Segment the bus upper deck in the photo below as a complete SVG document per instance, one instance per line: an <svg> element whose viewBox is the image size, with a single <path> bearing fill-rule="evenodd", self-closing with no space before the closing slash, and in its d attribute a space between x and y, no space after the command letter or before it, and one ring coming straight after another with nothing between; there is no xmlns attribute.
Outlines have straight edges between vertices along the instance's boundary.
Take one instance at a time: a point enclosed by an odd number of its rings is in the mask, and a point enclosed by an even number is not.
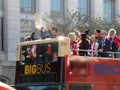
<svg viewBox="0 0 120 90"><path fill-rule="evenodd" d="M109 57L109 58L85 56L70 55L71 53L70 46L70 42L69 38L63 37L62 38L58 38L45 40L39 40L27 42L22 43L18 44L17 52L16 71L16 88L19 90L24 90L24 88L29 90L102 90L119 90L120 88L120 79L117 77L120 77L120 63L119 58L113 58Z"/></svg>

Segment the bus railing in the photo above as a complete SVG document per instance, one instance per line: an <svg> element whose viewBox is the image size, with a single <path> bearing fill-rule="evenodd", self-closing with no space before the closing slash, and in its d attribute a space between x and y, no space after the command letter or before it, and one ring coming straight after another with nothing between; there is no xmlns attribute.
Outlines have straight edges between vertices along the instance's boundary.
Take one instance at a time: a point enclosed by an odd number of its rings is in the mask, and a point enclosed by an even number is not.
<svg viewBox="0 0 120 90"><path fill-rule="evenodd" d="M75 50L74 51L76 50L77 52L81 51L90 52L95 52L100 53L109 54L109 57L114 58L118 58L120 57L115 57L116 54L120 55L120 52L115 52L109 51L103 52L91 50L79 49L71 49L71 51ZM87 56L93 56L91 57L95 56L92 54ZM98 57L100 57L99 55ZM96 55L96 57L97 57L97 56Z"/></svg>

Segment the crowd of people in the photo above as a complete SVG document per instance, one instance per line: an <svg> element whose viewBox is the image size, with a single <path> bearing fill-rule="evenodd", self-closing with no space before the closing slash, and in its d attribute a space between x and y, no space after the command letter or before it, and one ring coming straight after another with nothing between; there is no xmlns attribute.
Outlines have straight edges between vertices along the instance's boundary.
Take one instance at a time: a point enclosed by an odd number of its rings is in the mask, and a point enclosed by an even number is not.
<svg viewBox="0 0 120 90"><path fill-rule="evenodd" d="M31 36L27 36L25 39L25 41L36 40L41 39L52 38L56 38L58 36L57 29L56 27L52 27L52 29L51 30L45 29L42 27L39 29L38 29L35 27L33 32L32 32Z"/></svg>
<svg viewBox="0 0 120 90"><path fill-rule="evenodd" d="M23 60L21 60L25 63L34 63L38 62L37 63L41 62L50 61L56 61L57 59L57 48L56 44L52 43L48 43L50 44L43 44L29 45L25 47L23 47L22 52L23 50L22 57ZM52 27L52 29L50 30L45 30L42 26L40 29L36 28L34 30L31 34L31 36L29 36L25 37L25 41L24 39L25 43L26 41L30 41L42 39L51 38L55 38L59 36L58 32L57 34L57 29L56 27Z"/></svg>
<svg viewBox="0 0 120 90"><path fill-rule="evenodd" d="M90 36L89 36L88 32L90 31L86 31L81 33L77 32L77 34L74 32L70 32L68 35L69 38L70 36L71 43L72 55L88 56L104 57L111 57L120 58L120 39L116 34L116 30L114 29L110 29L108 32L108 34L106 30L102 30L96 29L94 32L94 34Z"/></svg>
<svg viewBox="0 0 120 90"><path fill-rule="evenodd" d="M113 57L120 58L120 36L119 38L116 34L116 30L112 28L107 32L108 31L104 30L96 29L93 34L94 35L89 36L89 30L83 32L75 31L69 33L67 37L69 37L71 42L71 55L89 56L104 57ZM62 34L58 34L58 32L57 27L52 27L51 30L45 30L42 26L39 31L37 28L35 28L30 37L26 37L25 40L26 41L42 39L51 38L55 38L61 35L64 35Z"/></svg>

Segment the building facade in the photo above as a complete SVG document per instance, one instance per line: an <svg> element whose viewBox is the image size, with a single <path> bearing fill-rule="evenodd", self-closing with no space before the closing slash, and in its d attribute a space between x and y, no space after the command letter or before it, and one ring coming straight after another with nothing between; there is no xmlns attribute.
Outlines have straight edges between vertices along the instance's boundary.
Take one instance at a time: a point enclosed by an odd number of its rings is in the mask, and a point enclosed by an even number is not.
<svg viewBox="0 0 120 90"><path fill-rule="evenodd" d="M0 81L2 81L10 84L14 84L15 70L16 52L17 48L17 44L23 41L24 41L24 37L30 35L33 30L34 30L35 24L35 19L34 21L35 13L38 12L39 12L41 16L45 16L46 14L51 15L55 15L59 17L64 17L64 15L67 10L72 11L78 11L82 13L83 14L88 15L92 18L96 18L104 20L109 23L113 22L112 21L112 19L116 19L120 21L120 18L117 17L117 15L120 15L120 0L0 0Z"/></svg>

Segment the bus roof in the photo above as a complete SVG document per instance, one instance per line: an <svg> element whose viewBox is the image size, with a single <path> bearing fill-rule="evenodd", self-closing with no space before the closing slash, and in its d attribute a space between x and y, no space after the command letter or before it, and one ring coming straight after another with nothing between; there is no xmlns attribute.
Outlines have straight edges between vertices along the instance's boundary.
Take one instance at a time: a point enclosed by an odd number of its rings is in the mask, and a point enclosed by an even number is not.
<svg viewBox="0 0 120 90"><path fill-rule="evenodd" d="M60 41L69 40L69 38L67 37L61 37L63 36L56 38L52 38L42 39L31 41L22 42L17 45L29 45L31 42L31 46L33 44L45 43L50 42L48 43L52 42L56 42Z"/></svg>

